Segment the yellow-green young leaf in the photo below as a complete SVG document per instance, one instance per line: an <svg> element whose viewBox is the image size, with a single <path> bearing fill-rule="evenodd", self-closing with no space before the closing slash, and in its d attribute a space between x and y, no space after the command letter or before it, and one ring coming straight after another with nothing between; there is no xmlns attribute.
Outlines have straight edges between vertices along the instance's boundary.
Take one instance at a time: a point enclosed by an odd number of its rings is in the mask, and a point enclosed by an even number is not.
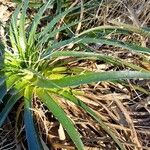
<svg viewBox="0 0 150 150"><path fill-rule="evenodd" d="M84 150L84 146L80 138L80 136L78 132L74 126L73 122L68 118L66 114L63 110L57 103L48 93L46 90L38 89L36 91L37 95L41 100L48 108L58 120L62 125L74 143L78 149L79 150Z"/></svg>
<svg viewBox="0 0 150 150"><path fill-rule="evenodd" d="M26 80L31 80L32 79L34 75L33 72L29 71L31 70L24 69L23 71L24 77L22 77Z"/></svg>
<svg viewBox="0 0 150 150"><path fill-rule="evenodd" d="M68 67L57 67L55 68L54 68L50 71L55 72L66 72L67 68Z"/></svg>
<svg viewBox="0 0 150 150"><path fill-rule="evenodd" d="M47 77L52 80L56 79L60 79L64 77L65 76L67 75L63 74L53 73L55 74L51 74Z"/></svg>

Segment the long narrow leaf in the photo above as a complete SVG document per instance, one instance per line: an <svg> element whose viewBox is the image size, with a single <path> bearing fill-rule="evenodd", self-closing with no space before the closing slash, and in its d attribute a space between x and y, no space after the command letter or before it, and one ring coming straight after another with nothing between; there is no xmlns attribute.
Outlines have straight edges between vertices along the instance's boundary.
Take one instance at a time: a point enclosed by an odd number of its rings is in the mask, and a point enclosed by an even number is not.
<svg viewBox="0 0 150 150"><path fill-rule="evenodd" d="M112 57L114 56L109 56L102 54L91 52L84 52L68 51L55 51L57 52L53 52L51 55L51 57L55 57L53 58L58 57L64 56L75 57L81 57L82 60L82 58L85 59L86 57L91 58L95 58L95 59L104 61L104 62L113 64L118 66L122 66L123 65L131 68L135 70L139 70L139 71L143 70L143 68L138 66L131 63L129 63L120 59L121 58Z"/></svg>
<svg viewBox="0 0 150 150"><path fill-rule="evenodd" d="M54 28L54 30L41 38L38 42L37 47L41 46L42 44L47 42L47 40L53 37L55 37L56 34L64 30L69 29L71 29L69 28L79 23L82 21L76 21L74 22L73 22L67 25L67 24L64 25L58 29ZM90 19L88 19L84 20L81 22L89 20Z"/></svg>
<svg viewBox="0 0 150 150"><path fill-rule="evenodd" d="M28 45L32 46L32 45L34 42L34 38L37 27L44 12L48 7L48 6L52 4L53 0L50 0L42 6L39 10L37 14L34 18L31 28L29 32L30 32L28 40Z"/></svg>
<svg viewBox="0 0 150 150"><path fill-rule="evenodd" d="M108 133L120 148L121 150L125 150L125 148L124 148L122 143L119 141L115 135L102 120L102 118L95 113L92 109L85 104L85 103L78 99L73 95L68 92L64 91L60 92L59 92L61 96L62 96L68 100L72 102L78 106L80 106L82 108L94 118L106 132L107 133Z"/></svg>
<svg viewBox="0 0 150 150"><path fill-rule="evenodd" d="M114 29L115 32L115 30L117 31L118 29L123 31L127 31L137 33L147 37L150 37L150 33L147 31L141 28L138 28L132 25L124 24L125 23L121 23L114 21L112 21L110 22L118 26L113 26L107 25L95 27L84 31L77 35L78 36L85 35L91 32L95 32L99 31L106 30L106 31L110 29Z"/></svg>
<svg viewBox="0 0 150 150"><path fill-rule="evenodd" d="M10 39L11 45L14 52L16 53L17 49L17 42L15 38L15 36L13 32L14 32L12 28L12 25L10 25L9 27L10 37L9 35Z"/></svg>
<svg viewBox="0 0 150 150"><path fill-rule="evenodd" d="M27 83L28 82L25 81L17 83L17 85L10 91L9 92L10 95L8 100L5 106L1 112L0 113L0 128L6 118L8 114L11 110L12 108L19 99L23 96L23 92L24 88Z"/></svg>
<svg viewBox="0 0 150 150"><path fill-rule="evenodd" d="M115 40L103 38L98 39L92 38L82 38L82 39L79 43L89 44L90 43L98 43L110 45L119 47L127 49L133 51L143 53L149 54L150 53L150 49L145 47L142 47L138 45L125 42L119 41L120 40Z"/></svg>
<svg viewBox="0 0 150 150"><path fill-rule="evenodd" d="M22 91L18 93L17 94L10 97L10 98L3 109L1 113L0 111L0 128L2 126L8 114L11 110L12 108L15 104L23 95Z"/></svg>
<svg viewBox="0 0 150 150"><path fill-rule="evenodd" d="M121 41L108 39L104 38L97 39L93 38L79 37L75 37L67 40L61 41L60 42L55 44L55 43L50 47L46 49L43 55L42 55L41 59L45 59L50 57L52 53L55 49L63 48L63 47L68 45L71 44L81 43L84 44L97 43L110 45L119 47L129 50L137 52L149 54L150 53L150 49L148 48L139 46L135 44L127 43Z"/></svg>
<svg viewBox="0 0 150 150"><path fill-rule="evenodd" d="M38 89L37 92L38 97L39 97L48 108L58 120L62 125L65 129L72 140L76 146L79 150L84 150L84 146L80 138L79 134L76 130L74 126L72 121L68 118L63 110L52 98L47 92L48 91Z"/></svg>
<svg viewBox="0 0 150 150"><path fill-rule="evenodd" d="M12 50L17 50L17 43L19 47L20 44L19 41L19 37L17 23L18 16L20 11L21 5L19 5L15 10L12 16L10 26L10 38L12 46L14 49ZM20 49L19 50L20 52Z"/></svg>
<svg viewBox="0 0 150 150"><path fill-rule="evenodd" d="M25 24L26 11L27 11L29 0L24 0L22 11L22 12L19 23L19 37L20 49L22 49L22 54L23 56L23 51L25 51L26 47L26 43L27 43L26 39Z"/></svg>
<svg viewBox="0 0 150 150"><path fill-rule="evenodd" d="M6 88L6 81L5 83L6 79L3 69L4 69L4 49L5 49L4 45L0 43L0 102L2 102L2 100L5 94L3 93L6 93L7 89Z"/></svg>
<svg viewBox="0 0 150 150"><path fill-rule="evenodd" d="M4 83L0 85L0 102L3 102L3 99L7 92L6 83L4 81Z"/></svg>
<svg viewBox="0 0 150 150"><path fill-rule="evenodd" d="M65 11L54 17L54 18L44 29L39 36L40 39L42 37L46 35L44 34L50 33L56 24L57 23L61 20L60 19L72 11L77 9L80 7L78 6L76 7L74 7Z"/></svg>
<svg viewBox="0 0 150 150"><path fill-rule="evenodd" d="M105 81L121 80L124 79L137 79L141 78L146 79L150 79L150 72L146 72L130 71L111 71L109 72L98 72L83 74L74 76L66 77L56 80L52 80L41 78L36 78L38 79L34 82L34 86L35 85L42 88L52 88L65 87L74 86L78 86L82 84L86 84L94 82Z"/></svg>
<svg viewBox="0 0 150 150"><path fill-rule="evenodd" d="M32 104L30 103L32 103L33 93L33 88L32 88L28 86L27 86L24 92L24 105L25 103L24 108L25 108L24 111L24 121L26 134L28 145L28 149L30 150L37 149L35 150L40 150L44 149L42 148L42 144L41 144L39 136L37 131L36 131L33 119L33 114L31 108L32 108Z"/></svg>
<svg viewBox="0 0 150 150"><path fill-rule="evenodd" d="M8 77L4 77L4 79L7 81L5 82L4 83L0 85L0 101L2 101L2 100L7 93L7 90L8 92L19 79L18 76L14 75L11 76L7 78Z"/></svg>
<svg viewBox="0 0 150 150"><path fill-rule="evenodd" d="M52 53L52 51L55 51L57 49L62 48L70 44L81 43L82 39L83 38L69 38L71 39L64 40L53 44L51 47L47 48L41 57L42 61L44 59L49 59Z"/></svg>
<svg viewBox="0 0 150 150"><path fill-rule="evenodd" d="M138 27L132 25L119 22L118 22L114 20L110 20L112 21L108 21L111 23L118 26L120 28L125 29L129 31L131 31L137 33L146 37L149 37L150 39L150 32L146 30L144 29L146 28L142 28Z"/></svg>
<svg viewBox="0 0 150 150"><path fill-rule="evenodd" d="M110 30L115 31L116 30L117 32L118 29L122 29L123 31L123 29L117 26L103 25L105 26L100 26L88 29L84 31L77 35L78 37L83 35L87 35L86 34L94 32L94 33L97 32L105 30L105 31ZM112 29L113 29L114 30L112 30Z"/></svg>
<svg viewBox="0 0 150 150"><path fill-rule="evenodd" d="M3 44L2 44L0 40L0 72L4 67L4 60L5 48Z"/></svg>
<svg viewBox="0 0 150 150"><path fill-rule="evenodd" d="M0 87L6 80L6 79L4 75L5 74L1 74L0 72Z"/></svg>

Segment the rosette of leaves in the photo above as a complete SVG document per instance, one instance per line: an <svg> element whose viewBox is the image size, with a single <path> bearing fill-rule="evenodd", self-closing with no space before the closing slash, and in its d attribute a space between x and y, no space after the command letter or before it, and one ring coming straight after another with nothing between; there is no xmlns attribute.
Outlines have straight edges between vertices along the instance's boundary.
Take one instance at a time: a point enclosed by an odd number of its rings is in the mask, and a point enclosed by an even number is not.
<svg viewBox="0 0 150 150"><path fill-rule="evenodd" d="M75 93L70 92L73 87L94 82L111 80L110 81L115 80L141 78L146 79L150 79L150 73L145 71L127 71L95 72L87 72L81 69L77 69L78 71L68 70L66 66L69 60L63 62L59 60L62 57L71 57L83 59L93 57L100 60L117 65L123 64L131 68L140 69L135 66L114 58L100 54L82 51L65 50L65 46L72 44L76 44L74 50L78 49L80 44L85 45L91 43L99 43L119 46L125 48L145 52L149 52L148 49L140 47L138 49L134 46L128 45L102 38L97 39L88 37L86 33L63 40L56 41L55 38L56 34L69 28L77 24L79 22L74 22L67 25L65 24L58 29L56 25L62 17L66 15L77 8L68 9L56 16L39 31L37 29L43 14L48 7L52 5L54 1L50 0L41 7L30 25L26 14L28 6L28 0L25 0L22 4L17 7L11 19L9 27L9 42L4 42L0 46L0 110L0 127L2 126L10 111L18 101L24 101L24 120L26 136L28 145L28 149L43 149L39 136L34 123L32 108L33 106L32 101L35 96L47 107L61 124L74 143L77 149L83 150L84 146L79 133L76 129L74 124L61 107L56 99L51 95L58 95L82 108L94 119L95 119L106 132L116 143L120 149L125 149L122 143L117 138L114 133L110 130L96 113L81 100L76 97Z"/></svg>

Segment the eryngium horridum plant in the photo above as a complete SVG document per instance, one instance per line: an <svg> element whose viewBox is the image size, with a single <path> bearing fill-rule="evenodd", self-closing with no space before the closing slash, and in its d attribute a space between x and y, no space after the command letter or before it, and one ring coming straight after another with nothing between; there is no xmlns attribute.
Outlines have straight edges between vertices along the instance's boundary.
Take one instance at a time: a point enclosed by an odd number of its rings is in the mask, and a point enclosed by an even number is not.
<svg viewBox="0 0 150 150"><path fill-rule="evenodd" d="M85 149L80 136L73 123L68 117L57 100L58 97L62 97L71 102L84 109L91 117L97 121L100 125L115 142L120 149L125 149L122 143L117 138L113 132L108 128L99 116L81 100L76 97L76 94L71 91L73 87L88 83L101 81L140 78L148 79L150 76L149 72L127 71L97 72L87 72L79 68L78 71L68 70L66 66L69 60L63 59L64 62L60 61L59 58L66 57L83 58L90 57L108 62L114 64L119 64L120 60L105 55L81 51L74 51L79 48L79 44L85 45L89 43L102 43L119 46L127 49L137 50L133 45L126 45L120 42L115 42L108 39L101 38L97 39L88 37L86 33L63 40L56 41L55 38L56 34L73 26L79 22L74 22L67 25L63 25L59 28L55 27L61 18L77 8L68 9L56 16L40 30L37 30L41 18L46 9L54 3L54 1L50 0L41 7L31 23L27 17L26 13L28 6L28 0L24 0L23 4L19 5L12 16L9 27L9 41L0 45L0 110L0 128L7 117L8 114L16 103L21 100L24 104L24 122L27 141L28 145L28 149L35 150L33 149L39 150L43 149L38 133L35 127L32 109L33 105L32 101L34 96L35 97L40 100L49 110L61 124L74 143L77 149L81 150ZM65 46L70 44L76 44L73 52L70 48L70 51L65 50ZM123 62L120 63L132 68L133 66ZM143 48L146 52L149 50Z"/></svg>

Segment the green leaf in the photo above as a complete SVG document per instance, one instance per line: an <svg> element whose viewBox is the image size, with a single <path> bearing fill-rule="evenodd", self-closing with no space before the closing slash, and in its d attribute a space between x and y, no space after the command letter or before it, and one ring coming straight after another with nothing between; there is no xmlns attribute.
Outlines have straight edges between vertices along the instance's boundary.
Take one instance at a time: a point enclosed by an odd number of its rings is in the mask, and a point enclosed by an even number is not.
<svg viewBox="0 0 150 150"><path fill-rule="evenodd" d="M143 53L149 54L150 53L150 49L145 47L141 47L141 46L135 44L124 42L117 40L102 38L97 39L93 38L81 38L83 39L78 42L79 43L88 44L93 43L97 43L110 45L119 47L127 49L133 51Z"/></svg>
<svg viewBox="0 0 150 150"><path fill-rule="evenodd" d="M28 146L28 149L31 150L35 149L37 150L41 150L43 149L40 140L38 133L38 132L35 128L34 122L33 119L33 114L31 108L32 110L32 104L33 92L33 88L32 88L28 86L27 86L24 92L24 109L25 107L24 112L24 121L26 134Z"/></svg>
<svg viewBox="0 0 150 150"><path fill-rule="evenodd" d="M84 146L80 138L80 136L76 129L75 128L73 122L67 117L65 112L63 110L57 103L56 101L52 99L52 98L47 92L47 91L39 89L36 89L38 97L39 97L42 101L48 108L58 120L62 125L65 129L72 140L76 146L79 150L84 150Z"/></svg>
<svg viewBox="0 0 150 150"><path fill-rule="evenodd" d="M56 80L51 80L43 78L39 78L39 76L37 79L33 84L36 86L43 88L54 88L65 87L74 86L78 86L82 84L88 84L93 82L106 81L120 80L125 79L136 79L140 78L145 79L150 79L150 72L146 72L130 71L111 71L109 72L96 72L83 74L74 76L66 77Z"/></svg>
<svg viewBox="0 0 150 150"><path fill-rule="evenodd" d="M6 77L5 79L4 75L0 74L0 86L6 81Z"/></svg>
<svg viewBox="0 0 150 150"><path fill-rule="evenodd" d="M62 13L61 12L61 8L63 4L60 0L56 0L57 4L56 14Z"/></svg>
<svg viewBox="0 0 150 150"><path fill-rule="evenodd" d="M19 48L20 43L19 42L19 37L17 23L18 16L20 11L21 5L19 5L15 10L11 18L11 20L9 28L10 35L10 39L13 49L13 50L17 50L18 49L20 53L20 46Z"/></svg>
<svg viewBox="0 0 150 150"><path fill-rule="evenodd" d="M23 1L24 3L23 4L21 18L20 16L19 27L19 40L20 46L22 50L21 52L23 57L24 57L23 52L25 51L26 47L27 39L26 38L25 23L26 12L28 7L29 0L25 0Z"/></svg>
<svg viewBox="0 0 150 150"><path fill-rule="evenodd" d="M92 32L96 33L100 31L100 32L105 31L106 32L110 30L112 33L113 33L119 29L121 29L121 28L117 26L103 25L105 26L100 26L88 29L84 31L77 35L79 37L83 35L87 35L89 33L94 33ZM122 29L122 32L126 31ZM109 32L109 33L110 33L111 32Z"/></svg>
<svg viewBox="0 0 150 150"><path fill-rule="evenodd" d="M19 79L18 76L14 75L8 77L4 77L4 79L7 81L5 82L4 83L0 85L0 101L2 101L2 100L7 93L14 85Z"/></svg>
<svg viewBox="0 0 150 150"><path fill-rule="evenodd" d="M78 106L82 108L95 119L106 132L107 133L109 134L119 147L121 150L125 150L125 148L124 148L122 143L119 141L115 135L116 134L112 132L104 122L103 122L101 117L97 115L94 111L83 102L75 97L75 96L66 91L63 91L59 92L59 94L68 100L72 102Z"/></svg>
<svg viewBox="0 0 150 150"><path fill-rule="evenodd" d="M33 22L31 26L31 28L29 32L28 44L31 48L34 42L35 35L37 27L43 14L48 7L48 6L52 4L53 0L50 0L42 6L39 10L35 17L34 18Z"/></svg>
<svg viewBox="0 0 150 150"><path fill-rule="evenodd" d="M7 90L10 90L13 86L13 85L19 81L21 79L19 77L15 75L11 75L11 76L7 78L6 84L7 86Z"/></svg>
<svg viewBox="0 0 150 150"><path fill-rule="evenodd" d="M29 7L32 7L37 8L39 7L44 3L40 2L36 1L38 2L31 2L33 1L29 2ZM22 3L23 0L13 0L13 2L20 3L18 4Z"/></svg>
<svg viewBox="0 0 150 150"><path fill-rule="evenodd" d="M0 85L0 102L3 102L3 99L7 92L6 83L4 81L4 83Z"/></svg>
<svg viewBox="0 0 150 150"><path fill-rule="evenodd" d="M123 34L124 32L127 33L124 31L127 31L131 33L131 32L140 34L147 37L150 37L150 32L143 29L144 28L139 28L132 25L121 23L114 21L109 21L112 23L118 26L112 26L108 25L100 26L88 29L84 31L77 35L79 36L86 35L86 34L94 32L94 33L105 30L107 32L109 30L115 31L111 33L113 33L118 30L122 31Z"/></svg>
<svg viewBox="0 0 150 150"><path fill-rule="evenodd" d="M0 127L1 127L8 114L11 110L15 104L23 95L23 91L27 83L28 82L25 81L17 83L17 85L15 85L15 87L10 90L12 91L9 91L9 98L6 104L3 109L0 113Z"/></svg>
<svg viewBox="0 0 150 150"><path fill-rule="evenodd" d="M12 95L15 95L16 94L26 87L27 85L31 85L26 81L21 81L23 82L17 82L16 85L8 92Z"/></svg>
<svg viewBox="0 0 150 150"><path fill-rule="evenodd" d="M41 57L42 61L44 59L50 59L48 58L52 55L52 51L56 51L54 50L61 48L61 49L65 46L66 46L70 44L77 44L81 43L84 44L97 43L110 45L119 47L129 50L137 52L149 54L150 53L150 49L148 48L139 46L134 44L122 42L122 41L115 40L103 38L96 39L94 38L78 37L73 37L75 38L70 38L70 39L58 42L53 44L51 47L47 48Z"/></svg>
<svg viewBox="0 0 150 150"><path fill-rule="evenodd" d="M6 81L5 83L6 79L5 74L3 70L4 68L4 53L5 49L4 51L5 48L3 44L1 42L0 45L0 102L2 102L3 97L4 97L7 90L6 85Z"/></svg>
<svg viewBox="0 0 150 150"><path fill-rule="evenodd" d="M62 31L67 29L70 30L70 26L71 27L78 24L78 23L83 22L88 20L90 19L88 19L81 21L77 21L67 24L64 25L57 29L58 28L53 28L55 29L51 32L42 37L38 42L37 47L38 47L47 42L50 38L54 38L56 35L58 33Z"/></svg>
<svg viewBox="0 0 150 150"><path fill-rule="evenodd" d="M17 44L13 31L12 26L10 24L9 29L10 35L9 35L12 48L15 53L16 53L17 48Z"/></svg>
<svg viewBox="0 0 150 150"><path fill-rule="evenodd" d="M51 33L53 28L54 28L54 27L60 20L62 18L66 15L72 11L77 9L78 8L80 7L78 6L76 7L74 7L65 11L54 17L54 19L52 19L52 20L44 29L41 33L40 32L39 38L41 38L47 34L47 33Z"/></svg>
<svg viewBox="0 0 150 150"><path fill-rule="evenodd" d="M127 30L130 31L137 33L146 37L149 37L150 39L150 32L144 28L137 27L133 25L123 23L115 21L116 20L113 20L109 21L109 22L118 26L117 28L118 28L122 29L120 28L125 29Z"/></svg>
<svg viewBox="0 0 150 150"><path fill-rule="evenodd" d="M124 61L119 58L111 56L109 56L102 54L91 52L84 52L68 51L55 51L57 52L53 52L51 55L51 57L57 58L58 57L64 56L75 57L81 57L81 59L86 59L86 57L91 58L98 59L96 60L101 60L107 63L113 64L118 66L122 66L123 65L131 68L135 70L140 70L138 71L144 70L143 68L128 62Z"/></svg>
<svg viewBox="0 0 150 150"><path fill-rule="evenodd" d="M21 91L16 94L11 96L6 104L0 113L0 128L2 126L7 116L15 104L23 95L23 91Z"/></svg>
<svg viewBox="0 0 150 150"><path fill-rule="evenodd" d="M45 51L41 57L41 60L45 59L49 59L53 51L55 51L57 49L62 48L70 44L80 43L81 40L82 42L82 38L76 38L74 37L67 40L64 40L59 42L53 43L53 45L45 50Z"/></svg>
<svg viewBox="0 0 150 150"><path fill-rule="evenodd" d="M4 67L4 58L5 48L3 44L2 44L0 40L0 72L2 72L2 70Z"/></svg>

